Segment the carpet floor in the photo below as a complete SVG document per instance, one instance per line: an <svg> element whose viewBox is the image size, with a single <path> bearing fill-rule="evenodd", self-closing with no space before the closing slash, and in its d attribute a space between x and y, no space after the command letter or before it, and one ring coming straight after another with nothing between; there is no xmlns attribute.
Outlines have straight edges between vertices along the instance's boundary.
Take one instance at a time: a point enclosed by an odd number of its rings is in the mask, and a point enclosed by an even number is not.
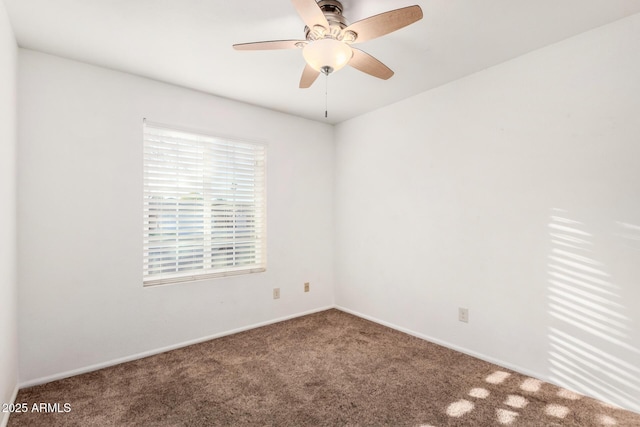
<svg viewBox="0 0 640 427"><path fill-rule="evenodd" d="M328 310L77 376L21 390L15 403L27 403L29 410L25 413L13 413L9 420L9 427L40 426L347 426L640 426L640 416L457 352L336 310ZM59 412L31 411L41 403L58 404Z"/></svg>

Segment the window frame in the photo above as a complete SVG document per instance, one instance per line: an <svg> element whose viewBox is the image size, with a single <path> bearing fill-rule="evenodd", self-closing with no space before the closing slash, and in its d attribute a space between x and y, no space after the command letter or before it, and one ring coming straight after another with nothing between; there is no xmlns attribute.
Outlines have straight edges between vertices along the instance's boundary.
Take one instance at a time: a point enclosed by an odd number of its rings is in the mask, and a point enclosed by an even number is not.
<svg viewBox="0 0 640 427"><path fill-rule="evenodd" d="M143 195L143 261L142 282L144 287L179 283L265 272L267 267L267 142L234 137L215 135L211 133L147 120L143 118ZM174 195L176 210L173 216L176 241L172 247L175 252L174 256L175 272L150 273L152 260L152 252L171 248L163 244L153 248L150 208L151 175L149 154L148 128L171 133L183 134L185 141L190 138L194 139L191 149L196 150L201 148L203 152L201 161L203 184L199 199L186 199L186 204L175 197L181 186L179 182L181 175L177 171L174 193L164 192L161 206ZM238 181L234 180L239 170L238 164L231 162L234 179L232 197L233 201L209 198L217 192L212 190L217 183L214 171L221 172L213 166L214 159L220 162L220 158L210 154L215 151L216 142L239 151L248 150L247 146L255 147L256 159L253 187L260 187L252 193L256 200L247 210L242 208L243 204L237 202L238 192ZM201 200L196 205L201 205L202 219L202 264L199 268L185 269L180 259L180 222L186 215L181 204L190 205L189 200ZM233 266L215 267L213 231L215 223L207 220L215 217L213 211L215 206L222 206L232 210L233 239L221 245L231 244L232 246L219 248L229 250L233 253ZM239 210L244 213L256 223L250 228L257 235L254 239L238 243L236 233ZM251 264L242 265L238 258L238 254L243 248L253 255ZM182 164L178 159L174 163L167 162L171 167L180 168ZM162 260L156 260L157 265L156 269L162 269ZM167 265L171 264L170 260L164 260ZM167 142L157 142L157 146ZM167 140L172 137L164 136ZM204 185L208 181L209 187ZM216 201L222 202L216 205Z"/></svg>

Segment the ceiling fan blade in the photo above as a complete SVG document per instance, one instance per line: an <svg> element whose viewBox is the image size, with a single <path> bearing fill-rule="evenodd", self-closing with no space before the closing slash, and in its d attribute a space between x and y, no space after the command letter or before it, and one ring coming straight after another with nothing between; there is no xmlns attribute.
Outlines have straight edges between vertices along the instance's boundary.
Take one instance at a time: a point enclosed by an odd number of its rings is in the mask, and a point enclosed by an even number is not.
<svg viewBox="0 0 640 427"><path fill-rule="evenodd" d="M292 0L292 3L305 24L311 29L316 25L320 25L327 29L330 27L325 16L315 0Z"/></svg>
<svg viewBox="0 0 640 427"><path fill-rule="evenodd" d="M388 34L411 24L423 18L422 9L417 5L407 7L394 10L372 16L356 22L347 27L345 31L349 30L354 32L358 35L354 43L358 43L374 39L381 36Z"/></svg>
<svg viewBox="0 0 640 427"><path fill-rule="evenodd" d="M299 47L298 43L307 43L303 40L275 40L273 41L264 41L247 43L235 44L233 46L234 49L239 50L267 50L290 49L294 49Z"/></svg>
<svg viewBox="0 0 640 427"><path fill-rule="evenodd" d="M319 76L320 72L312 68L310 65L306 64L302 74L299 86L301 88L308 88L314 83L318 76Z"/></svg>
<svg viewBox="0 0 640 427"><path fill-rule="evenodd" d="M372 56L361 50L352 47L353 55L348 65L349 65L363 72L378 78L386 80L393 76L394 72L381 62Z"/></svg>

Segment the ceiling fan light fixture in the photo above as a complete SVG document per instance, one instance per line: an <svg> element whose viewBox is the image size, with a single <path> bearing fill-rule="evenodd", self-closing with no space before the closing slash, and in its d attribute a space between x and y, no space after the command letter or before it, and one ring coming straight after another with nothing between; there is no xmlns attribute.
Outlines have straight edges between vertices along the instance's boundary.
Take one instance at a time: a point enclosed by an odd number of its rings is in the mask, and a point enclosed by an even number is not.
<svg viewBox="0 0 640 427"><path fill-rule="evenodd" d="M307 63L315 70L326 74L325 70L338 71L349 63L353 55L352 49L346 44L340 41L329 38L317 40L308 43L303 49L303 55Z"/></svg>

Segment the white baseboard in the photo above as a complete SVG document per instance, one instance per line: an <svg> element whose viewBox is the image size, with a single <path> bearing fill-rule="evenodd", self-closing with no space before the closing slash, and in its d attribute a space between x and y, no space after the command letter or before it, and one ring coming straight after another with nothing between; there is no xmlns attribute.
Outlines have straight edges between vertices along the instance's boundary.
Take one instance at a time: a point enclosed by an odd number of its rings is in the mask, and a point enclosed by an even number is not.
<svg viewBox="0 0 640 427"><path fill-rule="evenodd" d="M127 356L88 366L35 379L23 382L18 385L20 389L34 386L90 372L155 355L207 341L272 324L315 313L328 310L335 307L331 305L323 307L258 323L227 331L222 332L211 335L148 351ZM1 423L0 427L5 427Z"/></svg>
<svg viewBox="0 0 640 427"><path fill-rule="evenodd" d="M526 375L540 379L540 375L536 373L502 360L491 357L481 353L478 353L467 348L461 347L446 341L413 331L409 329L358 312L345 307L337 306L335 308L346 313L352 314L356 316L404 333L442 346L476 358L520 373Z"/></svg>
<svg viewBox="0 0 640 427"><path fill-rule="evenodd" d="M570 389L568 386L559 384L549 377L514 364L479 353L424 334L419 333L376 318L338 305L334 307L339 310L390 328L407 334L445 347L468 355L476 358L505 368L530 377L534 378L561 388ZM604 399L600 396L593 396L585 393L579 390L570 390L572 391L633 412L640 413L634 408L623 406L619 403Z"/></svg>
<svg viewBox="0 0 640 427"><path fill-rule="evenodd" d="M0 427L6 427L8 423L10 415L12 414L8 413L4 413L0 412L1 415L0 420ZM16 385L12 394L12 396L9 402L1 402L4 403L8 403L10 404L15 403L19 388L18 385Z"/></svg>
<svg viewBox="0 0 640 427"><path fill-rule="evenodd" d="M402 327L396 325L358 312L341 306L336 306L335 308L342 311L373 322L407 334L445 347L468 355L496 365L515 371L519 373L539 379L541 379L539 374L533 372L499 359L494 358L442 340Z"/></svg>

